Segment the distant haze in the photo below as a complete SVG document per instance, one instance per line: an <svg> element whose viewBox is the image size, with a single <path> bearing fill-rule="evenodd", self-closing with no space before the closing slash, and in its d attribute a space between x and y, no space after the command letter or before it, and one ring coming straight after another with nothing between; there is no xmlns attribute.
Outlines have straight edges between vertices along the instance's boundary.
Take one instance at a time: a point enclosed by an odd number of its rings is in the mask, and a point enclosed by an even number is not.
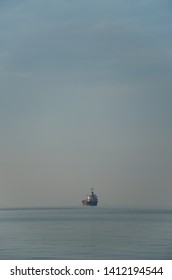
<svg viewBox="0 0 172 280"><path fill-rule="evenodd" d="M81 201L93 186L99 200L99 206L132 207L171 207L172 195L172 35L172 7L169 0L148 0L115 0L102 1L60 0L8 0L0 2L0 148L0 207L44 207L81 206Z"/></svg>

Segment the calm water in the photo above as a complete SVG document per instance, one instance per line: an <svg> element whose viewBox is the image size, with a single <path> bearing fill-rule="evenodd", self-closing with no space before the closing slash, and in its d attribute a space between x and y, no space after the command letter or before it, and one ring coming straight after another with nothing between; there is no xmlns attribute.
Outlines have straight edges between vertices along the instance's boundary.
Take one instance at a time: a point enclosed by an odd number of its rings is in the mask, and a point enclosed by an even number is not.
<svg viewBox="0 0 172 280"><path fill-rule="evenodd" d="M139 210L125 209L81 207L82 208L65 208L43 209L14 209L0 210L0 259L82 259L164 259L172 259L172 210Z"/></svg>

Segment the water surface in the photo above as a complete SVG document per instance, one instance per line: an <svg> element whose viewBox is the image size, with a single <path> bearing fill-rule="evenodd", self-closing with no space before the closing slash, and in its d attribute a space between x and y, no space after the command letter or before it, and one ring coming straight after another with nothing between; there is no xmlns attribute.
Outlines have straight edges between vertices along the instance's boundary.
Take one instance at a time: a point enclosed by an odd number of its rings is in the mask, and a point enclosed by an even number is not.
<svg viewBox="0 0 172 280"><path fill-rule="evenodd" d="M126 209L91 207L80 207L76 208L60 208L38 209L0 209L0 259L82 259L149 259L172 259L172 210Z"/></svg>

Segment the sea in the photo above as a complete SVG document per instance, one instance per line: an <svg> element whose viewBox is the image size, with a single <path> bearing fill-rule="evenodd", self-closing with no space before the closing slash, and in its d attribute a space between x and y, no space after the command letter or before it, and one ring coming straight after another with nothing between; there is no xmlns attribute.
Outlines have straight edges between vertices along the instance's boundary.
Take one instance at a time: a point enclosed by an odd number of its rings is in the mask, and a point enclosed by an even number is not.
<svg viewBox="0 0 172 280"><path fill-rule="evenodd" d="M84 207L38 208L20 209L0 209L0 259L3 260L67 260L125 260L172 260L172 209L139 209L91 207L86 206Z"/></svg>

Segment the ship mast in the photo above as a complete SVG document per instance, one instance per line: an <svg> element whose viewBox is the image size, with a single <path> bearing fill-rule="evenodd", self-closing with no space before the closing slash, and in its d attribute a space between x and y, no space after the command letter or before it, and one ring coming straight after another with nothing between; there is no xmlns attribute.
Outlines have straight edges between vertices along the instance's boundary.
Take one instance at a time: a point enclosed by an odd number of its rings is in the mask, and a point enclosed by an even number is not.
<svg viewBox="0 0 172 280"><path fill-rule="evenodd" d="M91 193L93 197L94 191L93 193L93 188L91 188Z"/></svg>

